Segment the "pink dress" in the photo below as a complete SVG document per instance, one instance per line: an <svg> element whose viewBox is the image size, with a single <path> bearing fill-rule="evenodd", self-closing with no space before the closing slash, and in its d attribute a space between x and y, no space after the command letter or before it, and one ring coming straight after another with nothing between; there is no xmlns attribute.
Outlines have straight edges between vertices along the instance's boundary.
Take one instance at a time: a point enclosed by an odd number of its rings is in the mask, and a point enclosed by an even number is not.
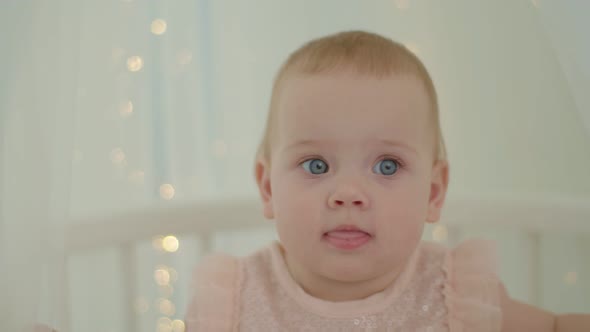
<svg viewBox="0 0 590 332"><path fill-rule="evenodd" d="M469 240L452 249L430 242L422 242L418 247L395 282L386 289L365 299L346 302L331 302L315 298L308 294L291 278L280 251L280 244L276 242L248 257L238 258L226 255L209 256L196 270L193 282L193 295L185 318L187 331L369 331L476 331L481 332L501 330L500 286L496 271L495 249L493 243L482 240Z"/></svg>

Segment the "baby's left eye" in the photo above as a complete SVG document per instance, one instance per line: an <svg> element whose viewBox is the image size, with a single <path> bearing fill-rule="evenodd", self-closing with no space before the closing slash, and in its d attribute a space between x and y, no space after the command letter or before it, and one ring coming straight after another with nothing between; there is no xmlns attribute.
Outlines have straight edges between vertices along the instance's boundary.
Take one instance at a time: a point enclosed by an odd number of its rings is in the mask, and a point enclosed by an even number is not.
<svg viewBox="0 0 590 332"><path fill-rule="evenodd" d="M373 171L380 174L387 175L392 175L396 173L399 167L399 163L396 161L392 159L384 159L375 164L374 168L373 166Z"/></svg>

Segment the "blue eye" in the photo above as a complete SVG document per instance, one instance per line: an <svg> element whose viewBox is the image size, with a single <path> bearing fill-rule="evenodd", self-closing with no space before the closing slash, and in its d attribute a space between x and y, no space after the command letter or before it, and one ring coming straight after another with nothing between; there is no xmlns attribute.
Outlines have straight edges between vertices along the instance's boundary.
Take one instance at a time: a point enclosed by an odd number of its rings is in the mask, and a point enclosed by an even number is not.
<svg viewBox="0 0 590 332"><path fill-rule="evenodd" d="M319 159L310 159L302 163L303 168L308 172L312 174L319 174L326 173L328 170L328 165L323 161Z"/></svg>
<svg viewBox="0 0 590 332"><path fill-rule="evenodd" d="M399 165L395 160L389 159L384 159L379 162L374 166L373 171L380 174L387 175L392 175L398 171Z"/></svg>

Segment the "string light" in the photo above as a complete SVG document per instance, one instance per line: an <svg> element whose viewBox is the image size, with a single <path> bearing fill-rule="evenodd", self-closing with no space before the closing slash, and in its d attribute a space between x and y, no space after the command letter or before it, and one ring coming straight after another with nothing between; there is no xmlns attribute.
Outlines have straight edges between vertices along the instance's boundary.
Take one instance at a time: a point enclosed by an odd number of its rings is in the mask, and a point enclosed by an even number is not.
<svg viewBox="0 0 590 332"><path fill-rule="evenodd" d="M151 32L155 35L161 35L165 33L167 28L167 22L162 19L155 19L151 24Z"/></svg>
<svg viewBox="0 0 590 332"><path fill-rule="evenodd" d="M166 317L162 317L158 319L157 324L157 331L160 332L172 332L172 321L170 318Z"/></svg>
<svg viewBox="0 0 590 332"><path fill-rule="evenodd" d="M184 332L185 330L185 323L181 320L176 320L172 321L172 328L173 332Z"/></svg>
<svg viewBox="0 0 590 332"><path fill-rule="evenodd" d="M143 67L144 63L142 58L138 56L132 56L127 59L127 66L128 70L132 72L136 72L140 71Z"/></svg>
<svg viewBox="0 0 590 332"><path fill-rule="evenodd" d="M437 225L433 228L432 233L433 240L434 240L438 242L446 242L448 238L448 230L446 226L442 225Z"/></svg>
<svg viewBox="0 0 590 332"><path fill-rule="evenodd" d="M170 184L162 184L160 187L160 194L161 198L167 200L171 200L175 195L175 191L174 187Z"/></svg>
<svg viewBox="0 0 590 332"><path fill-rule="evenodd" d="M154 272L154 278L157 284L161 286L169 285L170 281L170 276L169 272L165 269L159 268L161 269L156 269Z"/></svg>
<svg viewBox="0 0 590 332"><path fill-rule="evenodd" d="M159 309L161 314L168 316L173 316L175 313L175 306L170 300L166 299L160 299L159 302Z"/></svg>
<svg viewBox="0 0 590 332"><path fill-rule="evenodd" d="M179 247L179 241L175 236L171 235L164 237L162 243L163 249L168 252L172 253L177 251Z"/></svg>

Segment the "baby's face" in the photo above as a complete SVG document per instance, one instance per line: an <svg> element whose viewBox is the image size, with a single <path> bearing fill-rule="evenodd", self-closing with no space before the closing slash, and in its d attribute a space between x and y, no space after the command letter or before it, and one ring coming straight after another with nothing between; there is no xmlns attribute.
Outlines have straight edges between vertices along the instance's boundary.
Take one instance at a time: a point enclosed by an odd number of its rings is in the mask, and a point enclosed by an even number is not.
<svg viewBox="0 0 590 332"><path fill-rule="evenodd" d="M266 216L275 218L279 237L285 248L288 262L302 266L325 277L345 279L350 281L373 277L390 271L392 267L399 266L410 256L420 239L425 221L439 219L431 193L433 174L435 132L431 122L428 98L419 80L410 76L403 76L380 79L343 73L292 77L285 82L280 99L273 143L269 181L269 198L265 203Z"/></svg>

